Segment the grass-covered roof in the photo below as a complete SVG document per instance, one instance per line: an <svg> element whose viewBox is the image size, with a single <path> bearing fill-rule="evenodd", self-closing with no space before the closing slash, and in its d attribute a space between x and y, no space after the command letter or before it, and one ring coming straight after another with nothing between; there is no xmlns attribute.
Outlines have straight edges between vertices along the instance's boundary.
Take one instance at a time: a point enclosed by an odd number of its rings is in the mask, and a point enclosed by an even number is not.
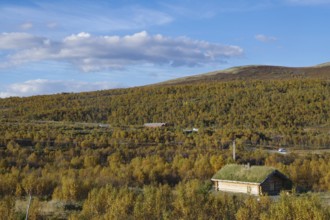
<svg viewBox="0 0 330 220"><path fill-rule="evenodd" d="M271 173L275 171L275 169L271 167L261 166L253 166L249 167L242 165L232 164L230 164L225 166L215 174L212 178L213 179L225 180L236 181L248 182L259 183L263 182Z"/></svg>

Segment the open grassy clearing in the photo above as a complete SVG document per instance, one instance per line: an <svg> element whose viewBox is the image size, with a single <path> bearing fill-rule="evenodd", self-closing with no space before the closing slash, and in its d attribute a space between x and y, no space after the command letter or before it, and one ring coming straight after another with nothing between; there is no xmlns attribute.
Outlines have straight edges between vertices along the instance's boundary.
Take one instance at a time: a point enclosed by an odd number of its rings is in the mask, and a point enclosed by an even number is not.
<svg viewBox="0 0 330 220"><path fill-rule="evenodd" d="M29 213L39 213L37 214L47 219L57 219L59 220L64 219L68 219L69 215L73 214L73 213L81 211L82 207L82 203L76 202L65 202L57 200L43 201L41 201L35 198L33 198L31 202L31 207L30 205ZM28 197L25 199L17 200L15 203L15 211L20 214L18 215L21 216L25 216L28 204Z"/></svg>

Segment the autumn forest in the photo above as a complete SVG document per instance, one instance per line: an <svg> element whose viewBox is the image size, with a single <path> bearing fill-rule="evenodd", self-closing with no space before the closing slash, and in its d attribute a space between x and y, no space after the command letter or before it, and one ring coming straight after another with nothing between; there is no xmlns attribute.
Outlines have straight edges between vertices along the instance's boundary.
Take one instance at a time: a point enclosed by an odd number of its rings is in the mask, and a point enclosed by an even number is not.
<svg viewBox="0 0 330 220"><path fill-rule="evenodd" d="M197 83L174 85L150 86L83 93L70 93L22 98L14 97L0 100L0 219L24 219L30 195L29 219L241 219L330 219L330 84L329 80L292 78L280 80L257 80ZM286 175L292 180L294 187L289 194L283 193L276 198L265 196L257 197L238 194L215 192L210 179L215 172L225 165L231 163L272 166ZM163 128L148 128L143 125L152 122L168 123ZM237 149L235 162L232 157L232 144L235 139ZM276 152L278 148L288 149L288 154L280 154Z"/></svg>

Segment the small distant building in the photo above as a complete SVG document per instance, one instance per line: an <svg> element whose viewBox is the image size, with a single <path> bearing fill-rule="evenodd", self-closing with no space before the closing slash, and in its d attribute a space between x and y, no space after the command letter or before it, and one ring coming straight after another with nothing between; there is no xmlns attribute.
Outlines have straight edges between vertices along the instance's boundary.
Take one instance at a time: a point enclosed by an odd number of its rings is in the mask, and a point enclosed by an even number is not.
<svg viewBox="0 0 330 220"><path fill-rule="evenodd" d="M153 128L157 128L167 126L167 123L146 123L145 122L144 127Z"/></svg>
<svg viewBox="0 0 330 220"><path fill-rule="evenodd" d="M185 129L184 128L183 133L190 134L194 132L198 132L200 130L197 128L193 128L191 129Z"/></svg>
<svg viewBox="0 0 330 220"><path fill-rule="evenodd" d="M109 128L111 126L108 124L99 124L98 126L101 128Z"/></svg>
<svg viewBox="0 0 330 220"><path fill-rule="evenodd" d="M277 170L271 167L263 166L248 166L242 165L230 164L225 166L216 173L211 179L214 183L214 187L217 191L221 191L239 193L244 193L254 195L278 195L281 191L286 190L291 190L292 186L291 180L283 174Z"/></svg>

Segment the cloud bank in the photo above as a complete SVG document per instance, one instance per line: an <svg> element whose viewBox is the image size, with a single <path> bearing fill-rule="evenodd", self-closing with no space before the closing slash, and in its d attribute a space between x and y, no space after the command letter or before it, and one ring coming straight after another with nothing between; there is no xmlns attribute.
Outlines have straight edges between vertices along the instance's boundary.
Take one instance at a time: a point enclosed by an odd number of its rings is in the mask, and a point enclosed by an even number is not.
<svg viewBox="0 0 330 220"><path fill-rule="evenodd" d="M229 58L241 56L243 53L243 49L237 46L216 44L204 41L195 40L185 37L170 38L159 34L151 35L144 31L130 35L122 36L94 36L89 33L82 32L68 36L59 41L54 40L25 33L4 33L0 35L0 50L5 51L5 56L0 56L0 67L4 68L31 62L35 62L49 60L69 63L85 72L100 71L110 69L120 69L132 65L150 64L157 65L166 65L174 67L179 66L187 66L191 67L215 63L224 62Z"/></svg>
<svg viewBox="0 0 330 220"><path fill-rule="evenodd" d="M52 94L60 92L58 91L65 92L76 92L91 91L118 88L122 85L113 83L105 82L86 82L70 80L71 81L59 80L36 79L34 80L30 80L20 83L16 83L5 86L3 91L0 91L0 98L4 98L14 96L19 96L19 97L36 95L41 94Z"/></svg>

